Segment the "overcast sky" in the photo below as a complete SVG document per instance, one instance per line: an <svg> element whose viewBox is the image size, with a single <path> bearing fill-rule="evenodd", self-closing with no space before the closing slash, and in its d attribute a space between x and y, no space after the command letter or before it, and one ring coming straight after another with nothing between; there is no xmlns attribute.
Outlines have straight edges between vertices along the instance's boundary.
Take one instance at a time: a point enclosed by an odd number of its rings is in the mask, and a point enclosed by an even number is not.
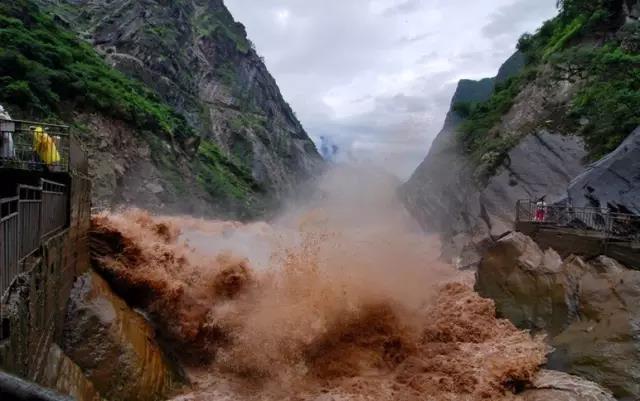
<svg viewBox="0 0 640 401"><path fill-rule="evenodd" d="M309 134L318 145L320 136L326 136L339 145L344 155L350 154L358 159L380 163L402 178L407 178L425 156L433 139L440 130L457 82L461 78L475 79L495 75L500 65L513 53L518 38L524 31L533 31L545 20L555 15L555 0L224 0L234 17L245 25L251 39L278 83L285 98L291 105Z"/></svg>

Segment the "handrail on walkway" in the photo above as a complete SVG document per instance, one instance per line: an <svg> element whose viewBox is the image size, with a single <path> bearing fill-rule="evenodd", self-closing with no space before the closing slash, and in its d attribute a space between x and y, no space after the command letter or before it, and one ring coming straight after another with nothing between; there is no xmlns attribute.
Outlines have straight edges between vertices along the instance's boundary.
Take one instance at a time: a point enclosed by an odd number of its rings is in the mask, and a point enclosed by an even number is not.
<svg viewBox="0 0 640 401"><path fill-rule="evenodd" d="M574 207L570 205L542 205L532 200L518 200L516 207L516 223L530 222L557 227L577 229L585 231L598 232L609 238L632 241L640 241L640 215L612 212L607 209L588 207Z"/></svg>
<svg viewBox="0 0 640 401"><path fill-rule="evenodd" d="M21 262L40 248L42 242L61 230L67 225L68 215L68 193L66 185L48 180L41 179L40 186L17 185L17 196L0 199L0 297L20 272Z"/></svg>
<svg viewBox="0 0 640 401"><path fill-rule="evenodd" d="M20 120L0 119L0 167L56 172L69 172L70 141L69 126Z"/></svg>

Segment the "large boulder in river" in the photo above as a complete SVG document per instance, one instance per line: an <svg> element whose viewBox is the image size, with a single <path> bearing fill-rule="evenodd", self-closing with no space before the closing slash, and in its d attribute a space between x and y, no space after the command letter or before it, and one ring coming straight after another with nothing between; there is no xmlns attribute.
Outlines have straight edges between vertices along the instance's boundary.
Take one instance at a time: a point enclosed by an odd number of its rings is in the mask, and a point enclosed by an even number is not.
<svg viewBox="0 0 640 401"><path fill-rule="evenodd" d="M572 256L563 260L552 250L543 251L530 238L518 233L513 233L500 240L487 252L478 269L476 289L481 295L495 300L498 314L509 319L519 327L548 333L551 344L555 349L549 360L550 367L589 379L611 390L621 400L635 400L640 398L640 271L631 270L606 257L600 257L587 262L581 258Z"/></svg>
<svg viewBox="0 0 640 401"><path fill-rule="evenodd" d="M513 233L499 241L485 255L478 269L476 288L484 296L494 299L498 312L508 318L518 327L529 329L543 329L554 335L563 331L576 314L575 300L566 296L575 284L573 276L563 269L563 262L559 255L551 249L543 252L531 238L519 233Z"/></svg>
<svg viewBox="0 0 640 401"><path fill-rule="evenodd" d="M568 196L573 206L578 207L589 207L608 208L618 212L640 214L640 126L614 151L587 168L587 170L572 181L568 189Z"/></svg>
<svg viewBox="0 0 640 401"><path fill-rule="evenodd" d="M110 400L128 400L149 401L163 398L179 381L179 376L163 353L154 337L154 331L144 317L130 309L128 305L114 294L107 283L95 273L87 273L78 279L70 296L65 327L63 346L65 352L83 371L86 376L96 387L104 397Z"/></svg>

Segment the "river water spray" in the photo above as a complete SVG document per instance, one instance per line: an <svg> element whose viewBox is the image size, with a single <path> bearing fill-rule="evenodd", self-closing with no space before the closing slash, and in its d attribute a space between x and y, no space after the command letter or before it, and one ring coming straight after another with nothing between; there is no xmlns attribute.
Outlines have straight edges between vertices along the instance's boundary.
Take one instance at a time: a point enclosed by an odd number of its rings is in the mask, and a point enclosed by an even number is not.
<svg viewBox="0 0 640 401"><path fill-rule="evenodd" d="M137 209L115 214L104 213L93 217L92 252L96 268L107 278L116 292L149 317L163 343L187 370L191 384L176 393L174 400L517 400L517 393L535 376L547 353L543 341L517 329L507 321L496 318L493 302L479 297L472 289L472 276L458 272L438 259L438 238L423 235L395 197L396 181L382 174L363 173L362 169L341 169L328 173L319 183L315 198L304 206L294 205L274 222L247 224L180 217L153 216Z"/></svg>

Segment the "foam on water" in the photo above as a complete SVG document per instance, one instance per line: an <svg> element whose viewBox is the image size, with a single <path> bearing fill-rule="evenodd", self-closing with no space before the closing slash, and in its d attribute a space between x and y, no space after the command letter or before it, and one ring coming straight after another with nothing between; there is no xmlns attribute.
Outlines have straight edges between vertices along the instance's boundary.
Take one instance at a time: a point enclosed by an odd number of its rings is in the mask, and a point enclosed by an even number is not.
<svg viewBox="0 0 640 401"><path fill-rule="evenodd" d="M543 342L495 317L494 302L480 298L471 288L472 279L438 260L438 239L421 234L394 197L394 182L386 177L370 177L354 169L330 173L319 185L322 196L306 206L295 206L271 224L209 221L190 218L153 216L138 210L93 217L92 249L96 265L128 303L147 312L158 332L187 369L193 382L175 400L484 400L511 399L530 380L544 361L546 350Z"/></svg>

